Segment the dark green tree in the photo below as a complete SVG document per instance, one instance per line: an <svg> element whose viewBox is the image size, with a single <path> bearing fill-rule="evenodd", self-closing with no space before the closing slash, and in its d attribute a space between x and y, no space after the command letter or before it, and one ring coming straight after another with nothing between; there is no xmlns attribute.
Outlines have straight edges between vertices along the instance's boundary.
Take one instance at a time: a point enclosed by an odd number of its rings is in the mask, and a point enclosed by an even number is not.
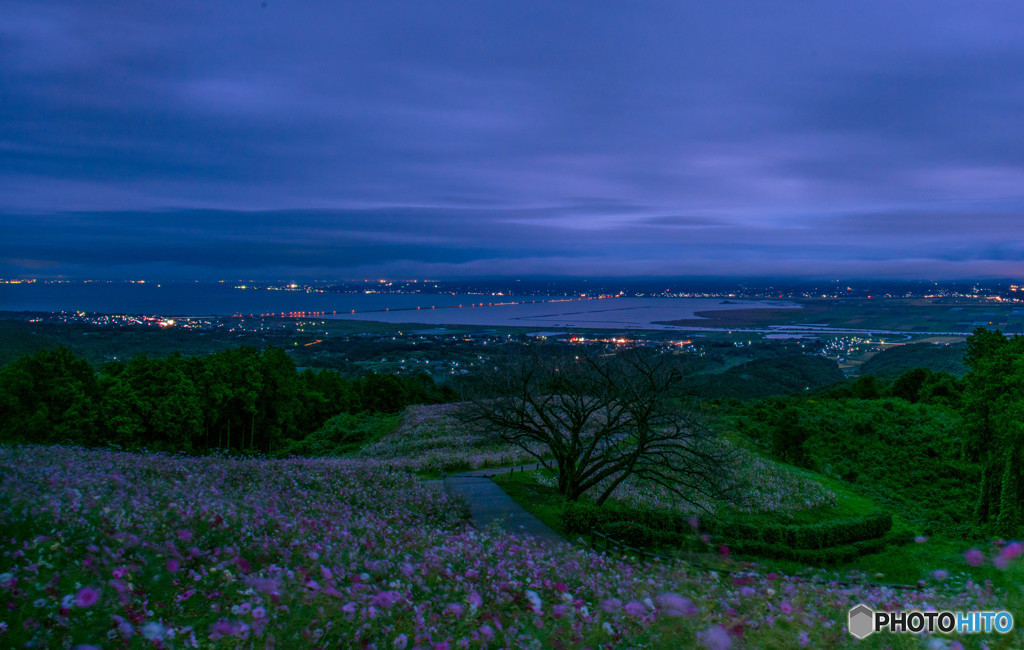
<svg viewBox="0 0 1024 650"><path fill-rule="evenodd" d="M888 391L892 396L900 398L912 403L917 403L921 398L922 391L931 374L930 370L923 368L916 368L906 372L893 381Z"/></svg>
<svg viewBox="0 0 1024 650"><path fill-rule="evenodd" d="M0 434L3 440L21 442L70 444L97 444L102 442L99 424L99 406L101 389L94 368L63 346L21 358L0 369Z"/></svg>
<svg viewBox="0 0 1024 650"><path fill-rule="evenodd" d="M166 359L153 359L143 356L136 357L122 367L110 367L117 372L109 376L103 376L106 387L103 403L104 420L109 432L108 440L129 447L146 447L187 451L204 447L202 405L198 392L187 370L186 361L177 354Z"/></svg>
<svg viewBox="0 0 1024 650"><path fill-rule="evenodd" d="M396 412L411 402L408 392L402 381L392 375L377 374L370 372L360 382L360 388L361 402L364 408L373 412Z"/></svg>
<svg viewBox="0 0 1024 650"><path fill-rule="evenodd" d="M270 451L286 437L290 437L296 430L295 424L301 408L300 385L295 365L282 348L270 347L263 351L259 360L260 381L256 402L257 417L251 425L248 449Z"/></svg>
<svg viewBox="0 0 1024 650"><path fill-rule="evenodd" d="M1004 467L1001 485L999 507L998 522L1000 531L1003 535L1012 537L1018 533L1021 522L1020 458L1019 450L1010 448L1005 451L1003 462Z"/></svg>
<svg viewBox="0 0 1024 650"><path fill-rule="evenodd" d="M1020 455L1024 442L1024 337L1005 338L999 331L979 329L968 339L965 361L970 370L964 379L965 390L962 403L965 425L963 448L963 457L979 462L983 470L975 512L979 522L996 524L1003 534L1015 534L1021 523L1022 486Z"/></svg>
<svg viewBox="0 0 1024 650"><path fill-rule="evenodd" d="M777 414L772 420L772 449L775 456L788 462L800 465L806 465L806 454L803 446L810 434L807 428L801 421L799 409L790 405Z"/></svg>

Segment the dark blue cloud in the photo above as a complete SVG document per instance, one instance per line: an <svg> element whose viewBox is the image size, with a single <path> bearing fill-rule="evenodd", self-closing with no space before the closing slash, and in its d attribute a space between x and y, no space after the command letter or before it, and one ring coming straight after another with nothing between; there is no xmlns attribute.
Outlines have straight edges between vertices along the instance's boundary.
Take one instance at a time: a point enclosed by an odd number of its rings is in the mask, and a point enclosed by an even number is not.
<svg viewBox="0 0 1024 650"><path fill-rule="evenodd" d="M103 276L331 275L618 274L968 275L1015 275L1024 198L1024 87L1018 79L1024 64L1024 5L999 1L968 9L954 2L641 3L327 2L238 1L161 3L10 0L0 30L0 274Z"/></svg>

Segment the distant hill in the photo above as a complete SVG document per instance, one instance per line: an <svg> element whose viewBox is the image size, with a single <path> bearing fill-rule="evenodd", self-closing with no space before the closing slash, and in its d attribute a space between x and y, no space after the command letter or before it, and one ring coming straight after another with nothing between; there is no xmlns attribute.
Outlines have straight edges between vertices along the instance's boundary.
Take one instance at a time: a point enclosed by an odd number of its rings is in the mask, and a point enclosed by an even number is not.
<svg viewBox="0 0 1024 650"><path fill-rule="evenodd" d="M39 328L32 324L19 321L0 320L0 365L6 364L22 356L34 353L61 345L63 341L46 333L34 331Z"/></svg>
<svg viewBox="0 0 1024 650"><path fill-rule="evenodd" d="M861 375L874 375L880 377L895 377L912 368L926 368L933 371L946 372L961 377L966 373L967 369L963 362L965 345L953 345L945 346L928 343L913 343L889 348L877 354L864 363L860 370Z"/></svg>
<svg viewBox="0 0 1024 650"><path fill-rule="evenodd" d="M816 356L794 355L779 358L756 359L714 375L706 374L693 376L688 379L688 393L695 396L714 399L721 398L754 399L775 395L780 395L813 390L842 381L844 376L835 362Z"/></svg>

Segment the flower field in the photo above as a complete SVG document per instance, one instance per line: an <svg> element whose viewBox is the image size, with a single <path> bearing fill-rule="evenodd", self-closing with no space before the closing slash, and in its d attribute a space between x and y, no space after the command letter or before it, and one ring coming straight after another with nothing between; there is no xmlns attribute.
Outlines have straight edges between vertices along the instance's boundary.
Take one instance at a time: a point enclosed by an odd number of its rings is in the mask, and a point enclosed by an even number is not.
<svg viewBox="0 0 1024 650"><path fill-rule="evenodd" d="M418 472L443 472L507 466L535 462L535 458L519 448L496 441L489 436L471 431L454 416L457 404L426 405L407 408L401 424L395 432L361 450L358 455L363 458L381 460L391 468Z"/></svg>
<svg viewBox="0 0 1024 650"><path fill-rule="evenodd" d="M624 562L569 545L551 547L495 530L477 531L462 523L459 504L380 462L359 460L242 460L134 454L55 447L0 447L0 647L79 648L444 648L831 647L955 647L943 639L878 635L858 644L842 629L848 607L861 601L875 607L979 609L1005 605L1006 593L944 573L920 591L830 585L768 573L724 573ZM968 563L993 563L1010 572L1020 560L1019 546L1007 545L995 551L970 550ZM1021 635L987 636L988 647L1020 647ZM965 645L978 648L980 639L964 638Z"/></svg>

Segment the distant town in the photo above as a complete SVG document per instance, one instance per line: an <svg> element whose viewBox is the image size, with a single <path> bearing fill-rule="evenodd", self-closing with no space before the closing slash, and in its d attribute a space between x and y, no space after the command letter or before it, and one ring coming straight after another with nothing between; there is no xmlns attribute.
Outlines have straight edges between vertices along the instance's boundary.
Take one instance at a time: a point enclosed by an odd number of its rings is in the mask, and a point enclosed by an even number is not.
<svg viewBox="0 0 1024 650"><path fill-rule="evenodd" d="M759 299L876 298L963 298L1024 303L1024 280L974 280L938 282L893 280L833 281L700 279L673 280L665 279L564 279L432 280L405 280L317 281L313 282L240 280L192 281L196 284L219 284L246 291L287 291L305 293L386 294L455 294L494 297L525 296L715 298ZM0 278L0 285L41 284L146 284L159 286L190 284L182 281L126 280L83 280L28 278Z"/></svg>

